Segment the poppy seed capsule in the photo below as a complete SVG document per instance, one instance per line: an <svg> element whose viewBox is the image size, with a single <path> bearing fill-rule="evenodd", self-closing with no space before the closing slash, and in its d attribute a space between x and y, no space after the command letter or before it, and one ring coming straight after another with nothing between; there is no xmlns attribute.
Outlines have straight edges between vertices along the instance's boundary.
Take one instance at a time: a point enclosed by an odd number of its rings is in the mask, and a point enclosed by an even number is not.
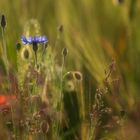
<svg viewBox="0 0 140 140"><path fill-rule="evenodd" d="M62 53L62 54L65 58L66 56L68 53L68 52L67 48L63 48Z"/></svg>
<svg viewBox="0 0 140 140"><path fill-rule="evenodd" d="M3 15L2 14L1 20L1 24L2 28L5 28L6 24L5 16Z"/></svg>

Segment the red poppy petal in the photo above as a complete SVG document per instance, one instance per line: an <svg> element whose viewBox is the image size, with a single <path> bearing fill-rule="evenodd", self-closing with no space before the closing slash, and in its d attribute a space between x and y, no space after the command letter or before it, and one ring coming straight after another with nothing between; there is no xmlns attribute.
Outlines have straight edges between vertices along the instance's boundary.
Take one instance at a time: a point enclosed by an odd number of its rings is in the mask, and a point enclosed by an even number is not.
<svg viewBox="0 0 140 140"><path fill-rule="evenodd" d="M6 97L2 95L0 97L0 105L7 103L6 102Z"/></svg>

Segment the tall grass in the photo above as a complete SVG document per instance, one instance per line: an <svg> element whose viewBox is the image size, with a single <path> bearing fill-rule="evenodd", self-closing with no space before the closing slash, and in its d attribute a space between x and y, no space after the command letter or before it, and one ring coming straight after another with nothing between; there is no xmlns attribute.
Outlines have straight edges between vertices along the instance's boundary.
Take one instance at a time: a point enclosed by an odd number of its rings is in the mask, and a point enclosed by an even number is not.
<svg viewBox="0 0 140 140"><path fill-rule="evenodd" d="M63 0L59 1L55 0L23 0L19 1L1 0L0 9L0 15L5 14L7 23L4 33L1 29L0 36L0 90L1 94L12 94L16 95L22 113L23 120L28 122L28 117L35 117L45 103L45 110L49 115L47 119L38 120L31 120L37 128L41 124L44 126L49 126L49 130L42 134L28 134L28 128L26 131L18 130L16 125L13 124L16 136L22 136L22 139L80 139L84 140L99 139L139 139L139 119L139 84L140 80L139 71L140 67L139 62L140 51L139 46L140 42L139 19L140 2L137 0L99 0ZM33 66L35 57L31 46L26 46L22 45L20 51L16 51L16 44L20 41L21 35L47 35L49 42L45 53L43 57L41 48L38 52L38 59L39 69ZM63 48L68 48L68 53L64 62L62 54ZM12 108L12 114L20 114L17 108ZM14 132L4 131L5 138ZM38 99L37 104L31 104L34 97ZM26 107L26 98L29 99L29 104L30 108ZM7 83L7 75L5 70L9 71L8 76L11 79ZM7 47L7 52L3 56L3 50ZM82 80L77 79L77 72L80 77L82 76ZM36 83L39 77L42 81ZM60 27L63 27L63 32L60 31ZM132 130L127 132L126 127ZM129 133L133 137L127 137ZM14 123L17 123L12 116Z"/></svg>

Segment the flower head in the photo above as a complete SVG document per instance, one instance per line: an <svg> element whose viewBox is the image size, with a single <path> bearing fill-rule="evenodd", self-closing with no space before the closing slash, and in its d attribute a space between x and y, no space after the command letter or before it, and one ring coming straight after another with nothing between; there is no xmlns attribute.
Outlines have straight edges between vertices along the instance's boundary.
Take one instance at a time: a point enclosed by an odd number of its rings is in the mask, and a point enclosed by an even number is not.
<svg viewBox="0 0 140 140"><path fill-rule="evenodd" d="M3 105L8 104L12 101L16 100L16 96L14 95L8 95L10 96L6 95L8 96L4 95L0 95L0 106Z"/></svg>
<svg viewBox="0 0 140 140"><path fill-rule="evenodd" d="M13 104L17 102L17 97L14 95L0 95L0 114L3 113L1 114L5 115L9 113L10 113L11 107L11 106L15 105Z"/></svg>
<svg viewBox="0 0 140 140"><path fill-rule="evenodd" d="M44 43L44 44L48 42L48 40L46 36L36 36L30 37L32 36L27 37L23 36L22 35L21 40L24 45L29 44L33 44Z"/></svg>

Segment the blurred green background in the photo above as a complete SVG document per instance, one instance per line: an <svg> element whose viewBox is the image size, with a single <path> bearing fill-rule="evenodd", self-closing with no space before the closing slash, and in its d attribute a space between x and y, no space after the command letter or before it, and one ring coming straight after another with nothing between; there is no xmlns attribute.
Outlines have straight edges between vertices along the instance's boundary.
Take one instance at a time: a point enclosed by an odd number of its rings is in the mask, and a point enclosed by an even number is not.
<svg viewBox="0 0 140 140"><path fill-rule="evenodd" d="M122 106L129 112L135 108L139 101L140 97L139 93L140 89L139 82L140 84L140 63L139 65L140 57L140 17L139 19L140 11L140 1L136 0L38 0L0 0L0 15L5 14L7 22L7 26L5 31L6 41L8 48L8 57L12 65L16 66L16 54L15 44L20 41L21 35L24 35L25 24L31 19L36 19L40 25L40 35L47 35L51 46L55 46L56 40L57 39L58 54L62 52L60 50L64 47L68 47L69 53L66 65L68 71L75 69L81 71L84 76L85 95L90 93L92 89L94 93L96 85L101 85L103 80L105 76L105 70L108 65L112 59L115 59L117 66L117 72L121 80L121 94ZM64 32L60 35L58 35L58 27L63 24Z"/></svg>
<svg viewBox="0 0 140 140"><path fill-rule="evenodd" d="M58 42L57 47L61 49L61 48L66 47L69 49L69 58L67 61L67 66L68 70L74 69L74 66L77 70L81 70L85 71L86 78L93 76L91 81L96 83L101 83L104 77L104 73L105 69L112 58L116 59L119 73L122 78L122 86L129 96L131 96L127 98L131 98L133 103L133 98L138 99L139 95L139 87L140 77L139 72L140 64L139 66L140 54L139 56L140 51L139 47L140 41L139 42L140 31L139 24L140 2L136 0L117 0L76 0L39 0L41 1L35 0L0 0L0 14L5 14L7 22L6 33L6 41L8 48L8 55L9 59L13 65L16 65L15 44L20 41L20 37L25 34L24 29L27 22L32 19L36 19L40 25L40 34L44 34L48 36L50 45L54 46L57 38L58 37ZM63 25L64 29L63 35L59 36L59 38L57 34L57 29L59 25Z"/></svg>
<svg viewBox="0 0 140 140"><path fill-rule="evenodd" d="M58 44L58 48L63 48L64 46L68 48L70 53L69 54L68 67L72 68L74 65L78 69L86 68L87 70L97 82L101 82L104 76L104 71L108 63L113 58L117 61L120 73L124 78L128 85L127 84L128 91L135 93L137 92L138 85L139 81L139 55L140 51L139 46L139 33L140 35L139 22L140 2L136 0L120 0L120 4L118 0L99 0L101 1L95 0L59 0L61 1L53 0L39 0L41 1L33 0L13 0L15 1L7 0L0 0L0 14L5 14L7 21L6 34L6 38L8 49L8 56L10 61L15 65L16 60L15 49L15 44L20 41L21 35L25 34L24 29L26 23L31 19L35 19L39 22L40 26L40 34L44 34L48 36L50 45L54 46L57 36L57 28L60 24L64 26L64 32L59 39Z"/></svg>

